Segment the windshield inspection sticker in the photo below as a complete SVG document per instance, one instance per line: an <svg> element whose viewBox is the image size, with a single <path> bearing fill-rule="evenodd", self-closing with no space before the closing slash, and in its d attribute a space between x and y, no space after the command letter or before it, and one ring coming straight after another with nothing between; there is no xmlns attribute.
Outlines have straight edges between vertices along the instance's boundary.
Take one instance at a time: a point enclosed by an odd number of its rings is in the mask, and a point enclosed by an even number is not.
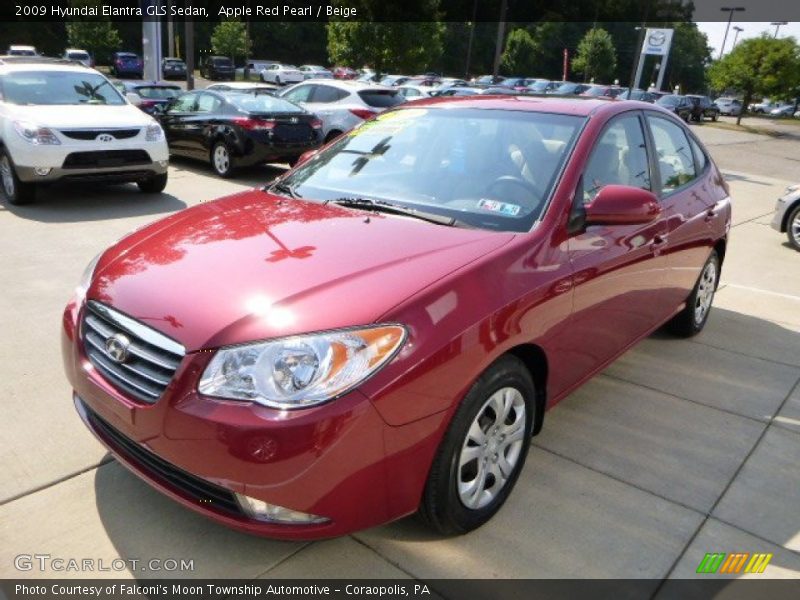
<svg viewBox="0 0 800 600"><path fill-rule="evenodd" d="M518 216L521 206L515 204L500 202L500 201L485 199L480 199L478 202L478 208L492 212L500 213L505 216Z"/></svg>

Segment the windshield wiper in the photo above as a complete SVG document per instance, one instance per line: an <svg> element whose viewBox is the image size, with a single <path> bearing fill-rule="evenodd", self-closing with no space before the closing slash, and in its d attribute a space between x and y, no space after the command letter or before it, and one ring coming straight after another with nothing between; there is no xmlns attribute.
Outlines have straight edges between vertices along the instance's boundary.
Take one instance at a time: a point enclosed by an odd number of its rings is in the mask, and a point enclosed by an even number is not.
<svg viewBox="0 0 800 600"><path fill-rule="evenodd" d="M470 226L454 218L430 212L395 204L381 200L374 200L366 198L350 197L343 197L335 199L325 200L324 204L337 204L341 206L357 208L364 210L407 216L446 226L471 227Z"/></svg>
<svg viewBox="0 0 800 600"><path fill-rule="evenodd" d="M302 198L302 195L295 191L294 186L290 184L282 182L278 182L270 186L265 186L264 190L276 191L282 194L290 197L294 199Z"/></svg>

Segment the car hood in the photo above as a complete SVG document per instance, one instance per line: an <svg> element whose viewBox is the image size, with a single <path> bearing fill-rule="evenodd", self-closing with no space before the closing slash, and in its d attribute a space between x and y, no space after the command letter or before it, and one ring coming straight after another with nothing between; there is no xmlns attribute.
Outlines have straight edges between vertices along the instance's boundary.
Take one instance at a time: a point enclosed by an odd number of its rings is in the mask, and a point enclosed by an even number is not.
<svg viewBox="0 0 800 600"><path fill-rule="evenodd" d="M153 122L152 118L130 104L122 105L80 105L58 106L14 106L13 111L13 118L33 122L43 127L60 128L115 128L135 126L145 126Z"/></svg>
<svg viewBox="0 0 800 600"><path fill-rule="evenodd" d="M509 242L515 234L443 226L401 216L373 213L336 206L277 197L257 189L191 208L139 230L117 243L99 262L87 297L110 305L181 342L189 351L313 331L368 324L384 317L393 307L428 285Z"/></svg>

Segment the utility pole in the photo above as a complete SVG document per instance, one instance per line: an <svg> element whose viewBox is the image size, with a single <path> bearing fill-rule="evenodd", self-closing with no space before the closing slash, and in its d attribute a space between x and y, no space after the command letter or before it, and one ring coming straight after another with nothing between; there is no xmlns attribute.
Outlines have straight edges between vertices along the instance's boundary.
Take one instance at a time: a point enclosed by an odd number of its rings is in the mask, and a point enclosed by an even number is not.
<svg viewBox="0 0 800 600"><path fill-rule="evenodd" d="M195 66L194 43L194 22L188 19L185 23L185 48L187 71L186 82L187 90L192 91L194 88L194 72Z"/></svg>
<svg viewBox="0 0 800 600"><path fill-rule="evenodd" d="M729 16L726 28L722 46L720 50L719 58L721 59L723 55L729 30L732 20L734 12L742 12L746 10L744 7L721 7L719 11L725 12L729 12Z"/></svg>
<svg viewBox="0 0 800 600"><path fill-rule="evenodd" d="M734 40L732 46L732 50L736 46L739 34L741 32L744 30L743 28L738 26L734 26L733 28L736 33L735 32Z"/></svg>
<svg viewBox="0 0 800 600"><path fill-rule="evenodd" d="M465 78L469 77L471 62L473 44L475 32L478 0L474 0L472 18L470 25L470 31L468 41L467 56L465 70Z"/></svg>
<svg viewBox="0 0 800 600"><path fill-rule="evenodd" d="M505 22L507 7L507 0L502 0L501 6L500 19L498 23L496 47L493 68L493 76L497 77L499 73L499 69L503 47L506 22Z"/></svg>
<svg viewBox="0 0 800 600"><path fill-rule="evenodd" d="M641 53L642 49L643 39L646 30L645 23L642 21L642 25L634 28L638 31L637 40L632 67L630 84L629 87L628 98L630 98L633 91L638 84L639 74L640 76L639 64L642 59Z"/></svg>
<svg viewBox="0 0 800 600"><path fill-rule="evenodd" d="M778 35L779 29L782 25L786 25L789 23L785 21L781 22L771 22L771 25L775 26L775 33L772 39L776 39Z"/></svg>
<svg viewBox="0 0 800 600"><path fill-rule="evenodd" d="M172 0L167 0L167 25L168 47L167 56L174 56L175 49L174 28L174 21L171 12Z"/></svg>

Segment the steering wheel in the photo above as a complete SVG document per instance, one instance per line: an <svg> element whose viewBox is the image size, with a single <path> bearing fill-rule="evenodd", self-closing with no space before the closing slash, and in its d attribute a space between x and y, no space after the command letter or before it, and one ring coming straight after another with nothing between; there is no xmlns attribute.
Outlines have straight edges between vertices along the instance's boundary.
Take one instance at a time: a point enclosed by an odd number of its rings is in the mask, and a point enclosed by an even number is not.
<svg viewBox="0 0 800 600"><path fill-rule="evenodd" d="M528 207L532 209L532 208L541 201L541 193L536 185L517 176L511 175L506 175L499 177L494 181L485 189L484 194L490 197L490 192L499 186L510 184L515 185L520 188L531 194L535 197L536 202Z"/></svg>

